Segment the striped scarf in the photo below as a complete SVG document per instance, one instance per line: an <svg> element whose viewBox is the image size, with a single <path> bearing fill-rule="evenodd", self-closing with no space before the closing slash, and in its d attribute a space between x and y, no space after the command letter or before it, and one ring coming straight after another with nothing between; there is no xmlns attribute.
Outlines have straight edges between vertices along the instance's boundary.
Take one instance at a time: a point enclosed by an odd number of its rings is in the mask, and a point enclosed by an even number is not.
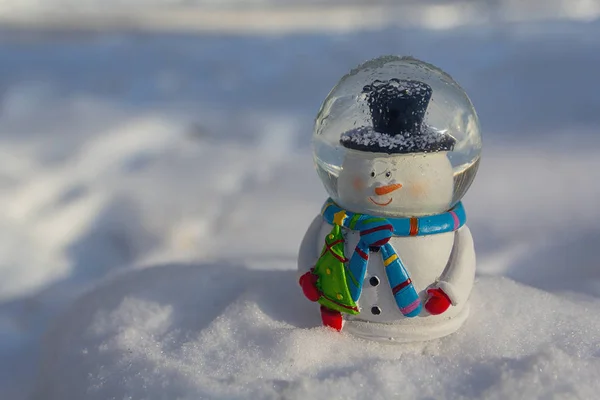
<svg viewBox="0 0 600 400"><path fill-rule="evenodd" d="M328 199L322 209L322 215L325 221L348 229L360 232L360 239L349 261L346 265L346 272L350 279L347 280L350 293L353 300L357 301L360 296L370 254L370 248L379 247L389 284L397 305L405 317L414 317L419 315L422 307L418 294L413 285L409 275L400 258L388 240L393 236L421 236L455 231L465 224L466 218L464 208L460 202L450 210L440 214L416 218L385 218L351 212L343 209L334 203L332 199Z"/></svg>

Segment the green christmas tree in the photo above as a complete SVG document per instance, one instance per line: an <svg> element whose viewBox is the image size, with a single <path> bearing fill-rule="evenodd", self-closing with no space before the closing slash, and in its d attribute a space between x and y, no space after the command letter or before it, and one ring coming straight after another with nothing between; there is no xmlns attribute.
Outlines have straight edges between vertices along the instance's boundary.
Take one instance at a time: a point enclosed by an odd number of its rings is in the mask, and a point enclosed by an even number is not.
<svg viewBox="0 0 600 400"><path fill-rule="evenodd" d="M321 293L321 297L318 301L320 304L334 310L351 314L358 314L359 310L349 291L345 264L348 260L344 257L344 239L339 225L335 224L332 230L325 238L325 244L313 271L318 277L317 286Z"/></svg>

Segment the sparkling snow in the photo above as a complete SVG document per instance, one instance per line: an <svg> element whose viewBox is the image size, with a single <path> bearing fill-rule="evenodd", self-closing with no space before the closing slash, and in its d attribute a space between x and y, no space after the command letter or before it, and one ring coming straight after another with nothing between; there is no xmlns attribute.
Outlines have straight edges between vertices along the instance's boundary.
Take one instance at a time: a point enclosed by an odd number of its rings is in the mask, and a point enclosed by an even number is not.
<svg viewBox="0 0 600 400"><path fill-rule="evenodd" d="M592 399L600 390L600 265L596 252L600 238L600 161L598 71L600 67L600 23L560 20L544 22L499 23L437 31L426 28L390 28L361 33L266 36L171 34L143 34L0 31L0 259L0 397L4 399L365 399L458 399ZM326 195L312 164L309 143L315 111L338 78L364 60L385 53L410 54L443 67L467 90L479 113L484 134L484 150L479 174L464 201L478 254L478 276L472 299L472 315L462 331L440 340L400 346L371 343L321 328L315 305L304 300L296 283L295 260L298 243Z"/></svg>
<svg viewBox="0 0 600 400"><path fill-rule="evenodd" d="M391 154L396 151L409 153L412 152L420 152L434 145L435 151L446 150L451 150L453 146L452 139L442 133L425 128L419 133L409 132L393 136L378 132L369 127L361 127L342 134L340 139L347 147L354 148L353 144L359 147L363 147L388 150Z"/></svg>

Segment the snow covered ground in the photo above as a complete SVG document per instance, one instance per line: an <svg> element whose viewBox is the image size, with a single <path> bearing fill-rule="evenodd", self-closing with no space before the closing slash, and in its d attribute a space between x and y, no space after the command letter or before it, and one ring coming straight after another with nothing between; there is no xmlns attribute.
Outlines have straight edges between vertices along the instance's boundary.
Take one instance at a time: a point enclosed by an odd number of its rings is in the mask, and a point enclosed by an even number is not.
<svg viewBox="0 0 600 400"><path fill-rule="evenodd" d="M497 23L565 20L592 21L600 17L600 0L371 0L367 1L357 0L0 0L0 23L5 26L26 27L32 29L48 28L59 29L80 29L91 30L124 29L136 31L202 32L271 35L279 35L283 33L348 32L380 30L384 27L425 28L437 30L449 29L465 26L480 26Z"/></svg>
<svg viewBox="0 0 600 400"><path fill-rule="evenodd" d="M600 157L600 96L600 23L558 19L459 26L441 31L427 27L382 27L365 32L258 34L250 36L227 33L98 33L4 29L0 38L0 399L199 399L410 398L565 399L594 398L600 387L600 266L596 250L600 241ZM465 87L478 109L484 133L484 155L480 172L464 202L478 253L478 279L472 299L473 316L458 334L428 343L398 346L369 343L321 329L314 305L303 300L295 279L295 255L301 236L326 195L312 167L309 143L314 115L322 99L343 73L360 62L383 53L410 54L443 67Z"/></svg>

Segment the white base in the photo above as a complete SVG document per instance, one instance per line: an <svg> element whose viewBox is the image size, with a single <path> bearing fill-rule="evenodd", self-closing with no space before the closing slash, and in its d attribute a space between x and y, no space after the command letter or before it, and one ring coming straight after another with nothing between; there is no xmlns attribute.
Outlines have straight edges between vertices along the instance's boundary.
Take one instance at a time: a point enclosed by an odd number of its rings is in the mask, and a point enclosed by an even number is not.
<svg viewBox="0 0 600 400"><path fill-rule="evenodd" d="M431 340L452 334L460 328L469 316L469 306L467 303L460 312L452 317L447 319L439 319L440 315L433 318L436 320L428 323L427 319L432 317L419 317L412 319L405 319L398 323L379 323L366 321L358 319L350 319L345 321L343 331L365 339L390 343L402 343Z"/></svg>

